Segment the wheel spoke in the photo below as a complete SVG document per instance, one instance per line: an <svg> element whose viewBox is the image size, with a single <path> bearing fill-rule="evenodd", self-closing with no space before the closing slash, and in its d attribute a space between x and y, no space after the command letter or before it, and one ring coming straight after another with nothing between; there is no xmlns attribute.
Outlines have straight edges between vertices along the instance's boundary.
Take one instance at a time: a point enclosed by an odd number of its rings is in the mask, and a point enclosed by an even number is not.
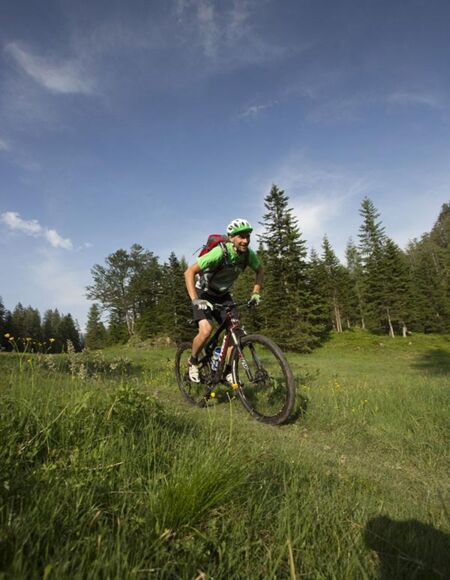
<svg viewBox="0 0 450 580"><path fill-rule="evenodd" d="M267 338L256 335L248 335L242 339L241 345L243 358L235 357L233 367L236 381L239 385L238 394L245 408L253 415L265 422L278 424L286 421L292 409L294 402L294 388L292 375L287 362L279 348Z"/></svg>

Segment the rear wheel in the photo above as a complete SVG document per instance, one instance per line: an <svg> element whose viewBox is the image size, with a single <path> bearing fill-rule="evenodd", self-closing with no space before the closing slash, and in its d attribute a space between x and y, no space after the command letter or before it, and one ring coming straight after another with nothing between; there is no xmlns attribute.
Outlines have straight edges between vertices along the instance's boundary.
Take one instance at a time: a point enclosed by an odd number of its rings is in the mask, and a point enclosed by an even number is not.
<svg viewBox="0 0 450 580"><path fill-rule="evenodd" d="M248 412L257 419L263 422L277 425L286 422L293 410L295 401L295 387L293 375L285 356L279 347L269 339L261 335L252 334L241 337L241 343L242 359L234 348L232 368L234 382L238 385L236 391L241 402Z"/></svg>
<svg viewBox="0 0 450 580"><path fill-rule="evenodd" d="M189 377L188 370L188 361L191 355L192 343L182 343L177 350L175 360L175 371L179 388L184 398L191 404L202 407L205 406L210 394L210 390L208 387L210 373L209 362L200 366L200 383L192 382Z"/></svg>

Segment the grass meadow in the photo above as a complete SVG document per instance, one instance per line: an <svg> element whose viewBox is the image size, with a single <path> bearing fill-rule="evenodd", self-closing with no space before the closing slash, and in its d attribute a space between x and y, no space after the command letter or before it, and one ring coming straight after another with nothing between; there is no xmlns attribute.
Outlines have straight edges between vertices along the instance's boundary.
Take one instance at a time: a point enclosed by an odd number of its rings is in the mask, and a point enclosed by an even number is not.
<svg viewBox="0 0 450 580"><path fill-rule="evenodd" d="M450 336L423 336L389 339L355 331L337 335L311 355L288 355L297 381L298 405L291 423L277 428L254 421L237 402L220 393L207 409L194 408L183 401L174 379L174 349L169 347L124 347L80 355L0 354L0 579L45 578L179 578L194 579L271 578L346 579L350 578L441 579L450 576L449 451L450 397Z"/></svg>

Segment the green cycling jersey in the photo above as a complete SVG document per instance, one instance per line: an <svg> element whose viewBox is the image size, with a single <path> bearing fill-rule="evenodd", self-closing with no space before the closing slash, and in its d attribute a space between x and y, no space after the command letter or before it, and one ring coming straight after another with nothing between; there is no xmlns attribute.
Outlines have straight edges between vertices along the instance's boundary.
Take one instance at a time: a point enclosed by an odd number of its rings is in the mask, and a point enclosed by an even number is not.
<svg viewBox="0 0 450 580"><path fill-rule="evenodd" d="M197 262L202 272L197 278L196 283L197 288L219 296L228 292L238 277L245 269L247 265L255 272L260 268L261 263L257 255L253 250L249 248L246 254L237 252L231 242L226 242L227 256L225 257L222 247L219 245L203 256L198 257Z"/></svg>

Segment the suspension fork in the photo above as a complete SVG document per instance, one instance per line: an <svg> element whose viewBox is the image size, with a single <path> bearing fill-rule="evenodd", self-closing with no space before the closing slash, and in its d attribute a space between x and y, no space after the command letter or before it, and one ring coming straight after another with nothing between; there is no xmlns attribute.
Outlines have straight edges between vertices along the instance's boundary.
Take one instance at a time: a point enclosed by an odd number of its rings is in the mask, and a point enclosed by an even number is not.
<svg viewBox="0 0 450 580"><path fill-rule="evenodd" d="M234 350L235 354L233 356L236 366L240 361L250 382L254 382L255 379L244 355L243 351L241 347L240 339L232 329L230 332L233 338L234 346ZM250 343L249 348L253 358L257 364L258 369L260 364L255 351L254 346ZM246 333L242 333L243 336Z"/></svg>

